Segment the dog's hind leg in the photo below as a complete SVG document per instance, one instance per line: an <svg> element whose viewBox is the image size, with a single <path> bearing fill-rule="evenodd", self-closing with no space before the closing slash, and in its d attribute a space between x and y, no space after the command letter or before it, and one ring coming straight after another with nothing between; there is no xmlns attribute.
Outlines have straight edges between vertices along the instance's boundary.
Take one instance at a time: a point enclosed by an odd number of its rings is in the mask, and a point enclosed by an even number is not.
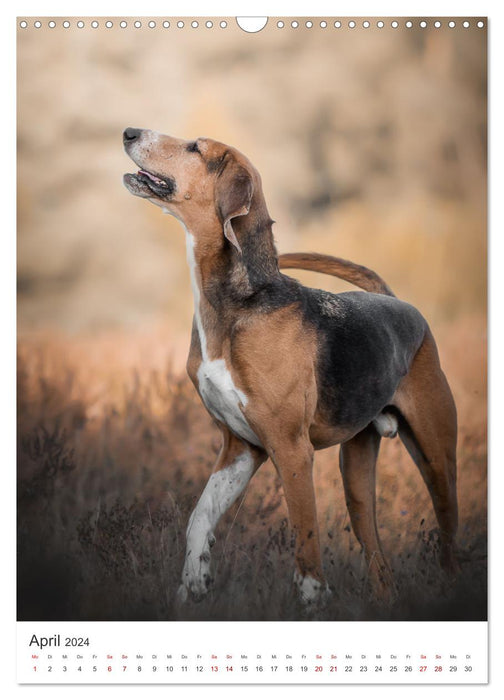
<svg viewBox="0 0 504 700"><path fill-rule="evenodd" d="M368 568L369 580L374 594L381 599L390 599L394 592L394 584L392 574L384 557L378 534L376 519L376 509L375 480L376 464L380 443L380 436L371 423L368 427L340 446L340 465L343 481L347 506L354 533L363 548Z"/></svg>
<svg viewBox="0 0 504 700"><path fill-rule="evenodd" d="M451 573L455 573L458 569L455 553L455 539L458 523L456 457L457 425L456 409L448 383L440 367L437 349L432 335L428 332L412 364L410 371L401 383L392 402L400 412L399 433L401 439L418 467L430 493L440 530L441 564Z"/></svg>
<svg viewBox="0 0 504 700"><path fill-rule="evenodd" d="M237 438L225 427L221 426L223 434L223 445L214 469L196 506L190 517L186 534L187 540L185 561L182 576L182 582L178 592L179 601L184 602L189 593L196 599L200 599L207 593L211 583L210 567L211 561L210 550L215 541L214 530L220 518L244 491L254 473L265 460L267 456L264 451L247 444Z"/></svg>

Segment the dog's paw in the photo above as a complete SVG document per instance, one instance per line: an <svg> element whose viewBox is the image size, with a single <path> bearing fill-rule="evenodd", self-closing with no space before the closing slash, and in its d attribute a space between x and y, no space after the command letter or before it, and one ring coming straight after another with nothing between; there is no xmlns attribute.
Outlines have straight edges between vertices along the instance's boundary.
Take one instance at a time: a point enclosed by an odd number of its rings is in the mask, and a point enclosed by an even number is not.
<svg viewBox="0 0 504 700"><path fill-rule="evenodd" d="M188 598L188 590L184 584L181 584L178 589L177 592L176 597L176 601L178 605L183 605L187 602Z"/></svg>
<svg viewBox="0 0 504 700"><path fill-rule="evenodd" d="M184 605L191 601L197 603L201 602L206 596L208 592L208 588L206 587L193 585L188 587L182 583L178 588L176 597L178 605Z"/></svg>
<svg viewBox="0 0 504 700"><path fill-rule="evenodd" d="M298 572L295 572L294 577L294 582L296 585L301 603L306 606L312 606L316 604L326 604L331 598L331 592L327 584L316 579L308 575L304 576Z"/></svg>
<svg viewBox="0 0 504 700"><path fill-rule="evenodd" d="M188 574L183 576L183 580L177 591L177 601L182 604L184 604L189 600L196 602L202 601L207 595L210 590L213 580L208 572L202 572L200 576L189 576Z"/></svg>

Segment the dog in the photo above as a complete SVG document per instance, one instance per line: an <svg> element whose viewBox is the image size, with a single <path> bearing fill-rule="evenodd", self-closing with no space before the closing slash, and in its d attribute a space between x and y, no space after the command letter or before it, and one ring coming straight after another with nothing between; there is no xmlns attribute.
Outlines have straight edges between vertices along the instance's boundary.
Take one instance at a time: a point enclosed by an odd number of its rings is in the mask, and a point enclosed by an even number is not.
<svg viewBox="0 0 504 700"><path fill-rule="evenodd" d="M314 450L340 444L340 463L346 502L353 530L364 552L372 594L387 601L396 595L394 580L382 550L375 515L375 466L381 439L398 434L419 469L429 491L439 526L441 563L450 573L457 570L455 543L457 524L456 456L457 422L454 400L439 361L436 345L426 321L414 307L396 298L382 279L371 270L341 259L314 254L277 255L259 172L239 150L208 138L187 141L145 129L127 128L123 134L124 149L140 170L124 175L123 182L130 193L150 201L178 219L185 229L187 254L195 307L187 371L203 403L222 433L222 446L216 464L188 523L186 553L178 599L202 598L211 587L211 552L219 519L244 491L252 476L269 456L280 476L295 540L295 582L302 602L311 605L331 594L322 567L312 471ZM341 277L366 290L336 294L308 288L280 272L280 268L312 269Z"/></svg>

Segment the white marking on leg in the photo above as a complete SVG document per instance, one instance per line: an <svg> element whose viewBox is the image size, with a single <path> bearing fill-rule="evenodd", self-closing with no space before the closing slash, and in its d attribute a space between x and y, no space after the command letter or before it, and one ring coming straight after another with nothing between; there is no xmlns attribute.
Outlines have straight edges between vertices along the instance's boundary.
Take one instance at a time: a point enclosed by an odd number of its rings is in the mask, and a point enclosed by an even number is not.
<svg viewBox="0 0 504 700"><path fill-rule="evenodd" d="M398 430L398 422L396 417L392 413L386 412L382 412L372 421L378 433L383 437L393 438L396 437Z"/></svg>
<svg viewBox="0 0 504 700"><path fill-rule="evenodd" d="M222 514L226 512L244 490L248 483L254 471L254 460L250 451L247 449L228 466L212 474L190 518L186 534L187 538L186 556L182 576L182 585L179 591L179 598L184 601L188 590L197 597L207 594L210 581L210 548L215 540L213 532Z"/></svg>

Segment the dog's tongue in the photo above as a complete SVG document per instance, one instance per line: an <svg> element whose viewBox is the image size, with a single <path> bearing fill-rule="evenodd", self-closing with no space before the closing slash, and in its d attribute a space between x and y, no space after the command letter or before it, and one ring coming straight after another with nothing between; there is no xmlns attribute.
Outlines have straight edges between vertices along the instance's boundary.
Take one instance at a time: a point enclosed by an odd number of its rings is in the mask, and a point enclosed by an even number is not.
<svg viewBox="0 0 504 700"><path fill-rule="evenodd" d="M163 180L144 170L139 170L137 175L143 175L147 177L152 181L158 184L163 184Z"/></svg>

